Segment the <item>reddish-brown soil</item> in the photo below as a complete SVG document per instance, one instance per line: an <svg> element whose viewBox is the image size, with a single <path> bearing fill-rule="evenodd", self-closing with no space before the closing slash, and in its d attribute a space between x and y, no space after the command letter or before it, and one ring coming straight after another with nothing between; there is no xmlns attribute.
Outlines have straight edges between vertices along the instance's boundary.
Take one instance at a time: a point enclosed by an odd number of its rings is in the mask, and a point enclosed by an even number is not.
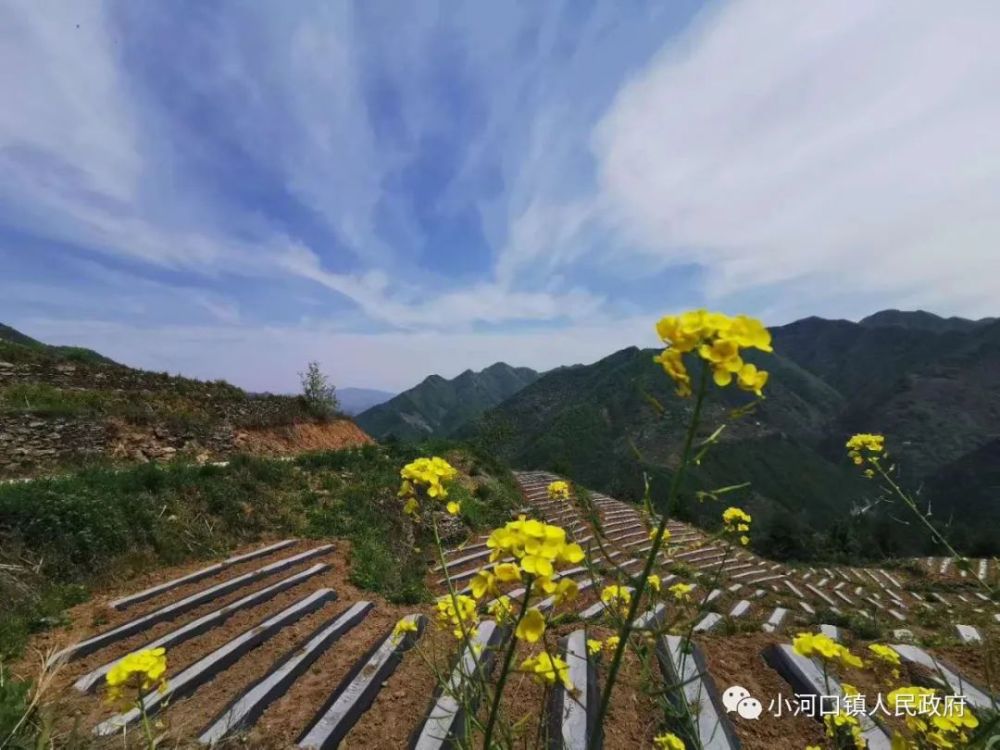
<svg viewBox="0 0 1000 750"><path fill-rule="evenodd" d="M928 650L935 656L941 659L948 666L957 670L981 689L986 689L995 694L1000 693L1000 638L994 637L983 646L967 645L934 648Z"/></svg>
<svg viewBox="0 0 1000 750"><path fill-rule="evenodd" d="M373 439L351 420L339 420L322 424L310 424L306 423L266 429L238 431L234 437L235 444L241 449L257 455L288 455L305 452L320 451L329 451L373 443Z"/></svg>
<svg viewBox="0 0 1000 750"><path fill-rule="evenodd" d="M176 702L160 717L170 738L189 738L200 731L248 684L264 675L277 660L290 651L320 625L363 598L375 602L376 608L338 643L324 653L284 698L280 700L262 716L259 734L272 747L289 747L353 664L400 617L421 608L391 605L348 584L350 545L338 540L332 553L302 563L182 615L176 621L160 623L142 633L62 666L55 675L46 699L59 707L56 713L66 719L56 730L69 733L75 721L84 733L116 711L101 700L102 687L97 695L81 696L71 685L76 678L116 657L140 647L171 629L322 561L331 565L330 569L274 597L271 601L233 615L221 626L168 650L168 675L175 674L229 640L321 587L333 588L339 597L318 611L286 627L243 659L198 689L193 696ZM32 643L32 654L46 653L112 627L220 581L321 544L304 541L272 555L235 566L214 577L181 587L121 613L109 608L108 602L123 592L114 590L70 610L71 625L39 636ZM175 578L205 566L204 562L164 570L128 585L129 593L164 580ZM37 672L38 656L29 656L14 666L14 673L29 678Z"/></svg>
<svg viewBox="0 0 1000 750"><path fill-rule="evenodd" d="M744 750L773 750L777 748L801 748L811 745L824 746L824 732L819 721L805 716L783 715L777 718L769 708L770 702L785 699L792 701L793 690L778 674L765 664L761 655L766 647L777 642L789 642L779 636L760 633L749 633L733 636L712 636L700 637L695 640L705 653L709 671L721 693L734 684L742 686L763 704L764 711L757 720L743 719L734 713L729 715Z"/></svg>
<svg viewBox="0 0 1000 750"><path fill-rule="evenodd" d="M409 652L378 694L370 710L365 713L342 743L345 748L364 748L374 750L395 750L406 747L409 737L429 710L437 683L437 675L446 678L452 663L455 642L450 632L442 630L431 624L415 648Z"/></svg>

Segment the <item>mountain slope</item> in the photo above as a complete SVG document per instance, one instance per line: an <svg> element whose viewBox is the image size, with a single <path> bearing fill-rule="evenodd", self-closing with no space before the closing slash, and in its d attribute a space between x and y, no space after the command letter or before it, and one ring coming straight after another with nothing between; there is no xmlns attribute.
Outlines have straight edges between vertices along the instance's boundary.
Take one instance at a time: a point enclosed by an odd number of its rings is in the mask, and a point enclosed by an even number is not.
<svg viewBox="0 0 1000 750"><path fill-rule="evenodd" d="M994 456L1000 435L1000 322L948 320L924 313L889 311L857 323L810 318L773 329L775 355L750 357L771 372L765 399L751 415L732 422L701 464L692 471L684 512L694 518L715 519L719 508L695 501L694 490L752 481L752 491L732 499L749 506L763 538L779 527L816 545L831 544L847 555L845 528L865 538L861 552L900 553L924 548L926 540L915 530L893 533L883 521L893 507L880 504L861 516L850 512L873 504L876 488L847 463L843 445L847 435L861 431L885 433L906 485L915 489L927 482L923 495L952 517L957 534L982 548L982 522L1000 523L1000 503L986 501L995 496L996 472L981 470ZM680 449L692 402L674 397L671 383L651 358L655 351L629 348L593 364L554 370L486 414L463 432L520 467L549 469L604 491L637 499L643 494L643 471L652 478L653 495L663 497ZM748 398L734 389L714 390L703 422L708 432ZM660 417L650 397L663 406ZM975 507L976 518L964 512Z"/></svg>
<svg viewBox="0 0 1000 750"><path fill-rule="evenodd" d="M477 373L469 369L450 381L436 375L431 375L418 385L389 400L358 415L357 423L370 434L383 439L392 436L402 440L419 440L434 436L446 436L536 380L540 374L528 368L518 368L499 362Z"/></svg>
<svg viewBox="0 0 1000 750"><path fill-rule="evenodd" d="M115 364L114 361L90 349L79 347L48 345L24 334L9 326L0 323L0 355L4 355L11 359L31 359L33 355L77 362L92 363Z"/></svg>
<svg viewBox="0 0 1000 750"><path fill-rule="evenodd" d="M835 433L880 432L890 436L907 477L915 481L986 443L1000 431L1000 322L978 321L955 327L946 320L926 321L927 312L916 318L926 325L886 326L811 318L773 329L775 349L836 389L845 399L845 407L837 419Z"/></svg>
<svg viewBox="0 0 1000 750"><path fill-rule="evenodd" d="M486 414L463 434L473 435L515 465L531 468L548 468L605 491L636 498L642 494L642 471L668 478L681 448L692 402L676 398L669 380L652 360L655 350L640 350L632 346L591 365L570 367L548 374ZM767 398L752 414L733 422L722 436L723 448L704 462L698 471L709 487L732 483L730 469L742 467L755 476L754 510L777 513L806 499L793 496L797 488L809 487L815 512L829 519L842 501L841 493L831 491L833 487L851 487L850 499L860 499L863 486L847 468L828 461L809 447L822 441L822 428L843 409L843 399L826 384L780 356L769 361L773 379ZM749 402L747 395L729 389L706 406L706 426L722 420L727 412ZM664 493L666 481L653 488L656 495ZM788 476L806 474L799 483L789 481ZM813 487L812 477L828 479ZM699 510L692 504L688 510L697 516Z"/></svg>
<svg viewBox="0 0 1000 750"><path fill-rule="evenodd" d="M337 448L372 441L348 419L318 417L303 397L248 393L224 381L204 381L136 369L117 364L90 350L46 345L5 326L0 331L0 478L58 473L83 466L169 460L178 458L201 461L225 458L241 452L268 455Z"/></svg>

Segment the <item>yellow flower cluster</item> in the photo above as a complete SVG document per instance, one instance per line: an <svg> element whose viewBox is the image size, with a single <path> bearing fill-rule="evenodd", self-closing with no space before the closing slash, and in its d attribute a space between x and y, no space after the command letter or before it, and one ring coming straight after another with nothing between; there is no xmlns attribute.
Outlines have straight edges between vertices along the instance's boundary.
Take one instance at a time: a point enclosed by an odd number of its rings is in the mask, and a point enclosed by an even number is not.
<svg viewBox="0 0 1000 750"><path fill-rule="evenodd" d="M683 360L683 355L694 351L711 367L714 381L719 387L726 387L735 380L738 387L762 397L762 390L768 379L768 373L757 369L755 365L743 361L740 351L745 348L755 348L767 352L772 352L771 335L759 320L743 315L731 317L721 313L701 309L686 312L678 316L665 316L656 325L657 333L667 346L653 361L659 363L676 384L678 396L691 396L691 378Z"/></svg>
<svg viewBox="0 0 1000 750"><path fill-rule="evenodd" d="M412 632L416 633L418 629L416 622L410 619L404 618L398 621L394 627L392 633L392 639L394 643L400 643L405 637L407 633Z"/></svg>
<svg viewBox="0 0 1000 750"><path fill-rule="evenodd" d="M553 500L569 500L570 496L570 489L568 483L560 479L549 484L547 488L548 497Z"/></svg>
<svg viewBox="0 0 1000 750"><path fill-rule="evenodd" d="M616 610L622 615L626 614L632 598L632 594L628 587L612 584L604 588L601 593L601 600L609 610Z"/></svg>
<svg viewBox="0 0 1000 750"><path fill-rule="evenodd" d="M840 738L848 737L857 750L865 750L867 743L862 734L859 720L855 715L842 712L824 715L824 723L826 727L826 733L829 738L837 740L834 745L839 748L843 746Z"/></svg>
<svg viewBox="0 0 1000 750"><path fill-rule="evenodd" d="M557 678L567 691L572 691L573 687L570 680L568 664L562 658L543 652L536 656L530 657L522 662L521 671L529 673L535 681L541 684L555 684Z"/></svg>
<svg viewBox="0 0 1000 750"><path fill-rule="evenodd" d="M906 728L915 736L908 738L896 733L893 738L892 750L918 750L925 747L944 748L955 748L966 747L969 739L968 732L979 725L978 718L961 702L944 701L933 689L914 686L905 686L888 693L887 700L890 709L899 715L904 713Z"/></svg>
<svg viewBox="0 0 1000 750"><path fill-rule="evenodd" d="M677 602L688 601L690 598L690 593L694 588L692 584L678 583L669 587L669 591Z"/></svg>
<svg viewBox="0 0 1000 750"><path fill-rule="evenodd" d="M165 677L167 667L166 650L162 647L151 649L144 649L127 655L111 667L106 676L108 691L107 700L116 702L126 697L132 698L131 691L146 692L155 687L162 692L168 688ZM125 696L125 689L130 690L130 696Z"/></svg>
<svg viewBox="0 0 1000 750"><path fill-rule="evenodd" d="M670 529L664 528L662 538L662 544L667 544L671 538L671 534ZM656 527L649 532L649 537L650 541L655 541L658 530Z"/></svg>
<svg viewBox="0 0 1000 750"><path fill-rule="evenodd" d="M864 666L863 661L852 653L849 649L824 634L799 633L793 640L793 647L796 653L806 657L816 656L827 662L839 662L842 666L860 668Z"/></svg>
<svg viewBox="0 0 1000 750"><path fill-rule="evenodd" d="M414 515L420 510L418 495L422 494L429 498L445 502L448 496L447 486L457 475L458 471L445 460L437 456L430 458L419 458L403 467L400 473L403 480L397 496L407 499L403 509L406 514ZM446 502L446 511L455 516L460 512L460 504L456 502Z"/></svg>
<svg viewBox="0 0 1000 750"><path fill-rule="evenodd" d="M884 452L884 436L878 434L861 433L853 435L847 442L846 446L849 456L856 465L862 465L866 460Z"/></svg>
<svg viewBox="0 0 1000 750"><path fill-rule="evenodd" d="M478 617L476 600L466 595L460 594L446 594L438 599L436 605L438 610L436 617L438 623L443 626L452 625L455 639L461 639L465 636L472 637L477 633Z"/></svg>
<svg viewBox="0 0 1000 750"><path fill-rule="evenodd" d="M518 560L522 572L535 576L539 579L549 579L554 573L556 564L576 564L584 559L583 549L577 544L567 542L565 529L528 518L522 515L517 520L509 522L502 528L493 530L485 543L492 551L490 560L494 562L507 554ZM541 581L535 581L544 588L545 584Z"/></svg>
<svg viewBox="0 0 1000 750"><path fill-rule="evenodd" d="M616 635L612 635L602 641L598 639L587 639L587 645L588 651L591 655L595 655L599 653L603 650L610 654L616 650L620 641L620 637Z"/></svg>
<svg viewBox="0 0 1000 750"><path fill-rule="evenodd" d="M741 509L737 507L730 507L724 511L722 516L724 527L724 532L728 535L738 538L741 545L745 546L749 544L750 540L747 534L750 530L751 516Z"/></svg>
<svg viewBox="0 0 1000 750"><path fill-rule="evenodd" d="M682 739L672 733L664 733L654 737L654 747L658 750L686 750L686 746Z"/></svg>
<svg viewBox="0 0 1000 750"><path fill-rule="evenodd" d="M872 653L877 661L889 666L893 679L898 679L899 675L900 659L899 653L889 646L881 644L871 644L867 647Z"/></svg>
<svg viewBox="0 0 1000 750"><path fill-rule="evenodd" d="M531 643L534 643L541 639L544 634L546 626L545 618L537 608L532 607L525 612L517 626L514 634L517 639Z"/></svg>
<svg viewBox="0 0 1000 750"><path fill-rule="evenodd" d="M469 589L472 596L459 595L460 609L458 620L478 625L476 601L486 596L494 597L488 608L490 615L503 623L513 618L513 606L509 597L501 592L500 585L519 582L527 575L531 588L531 595L552 595L557 605L573 600L579 593L578 583L569 577L554 580L557 565L580 563L585 557L580 545L567 541L565 529L523 516L492 531L486 543L491 552L489 564L477 572L470 580ZM515 635L518 639L534 643L543 637L546 625L545 618L537 608L533 607L524 611L515 630ZM439 622L456 624L451 599L448 595L439 602ZM460 628L455 631L456 638L462 635Z"/></svg>

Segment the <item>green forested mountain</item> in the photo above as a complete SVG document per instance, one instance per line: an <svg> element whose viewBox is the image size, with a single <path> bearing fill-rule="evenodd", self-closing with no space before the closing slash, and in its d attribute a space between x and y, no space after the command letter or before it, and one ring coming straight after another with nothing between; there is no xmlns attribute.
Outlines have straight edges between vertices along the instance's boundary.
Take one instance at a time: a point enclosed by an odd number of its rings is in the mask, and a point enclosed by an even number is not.
<svg viewBox="0 0 1000 750"><path fill-rule="evenodd" d="M775 355L752 357L772 373L765 399L748 415L730 421L719 442L690 477L681 513L708 521L718 516L718 504L698 502L693 491L750 480L751 488L736 498L755 513L757 539L774 553L801 554L818 545L845 555L912 552L923 548L924 538L911 527L900 534L885 518L899 509L878 500L876 486L862 479L844 456L843 441L855 431L884 432L905 480L970 549L1000 551L1000 477L994 467L1000 437L1000 322L948 320L926 313L885 312L856 323L810 318L773 329ZM655 352L632 347L590 365L565 368L549 373L489 412L464 431L522 468L545 468L563 473L585 485L633 498L641 497L643 471L651 477L654 497L663 496L680 447L692 402L674 397L672 385L652 359ZM744 393L714 389L704 424L706 435L747 399Z"/></svg>
<svg viewBox="0 0 1000 750"><path fill-rule="evenodd" d="M381 439L393 437L403 440L419 440L450 435L457 429L480 416L485 410L494 406L536 380L540 374L528 368L516 368L499 361L478 373L467 370L450 381L433 374L416 386L383 403L362 412L355 421L372 436Z"/></svg>

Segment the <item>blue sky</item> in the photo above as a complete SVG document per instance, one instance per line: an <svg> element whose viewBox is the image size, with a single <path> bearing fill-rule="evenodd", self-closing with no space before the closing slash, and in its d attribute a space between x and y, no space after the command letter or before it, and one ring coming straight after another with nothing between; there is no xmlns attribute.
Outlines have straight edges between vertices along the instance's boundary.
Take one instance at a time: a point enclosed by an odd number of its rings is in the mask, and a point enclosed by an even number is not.
<svg viewBox="0 0 1000 750"><path fill-rule="evenodd" d="M1000 283L1000 64L1000 12L995 3L751 0L736 2L306 2L42 3L10 0L0 7L0 321L47 341L91 346L127 364L234 382L256 390L293 390L306 361L316 358L340 385L404 389L434 371L449 376L499 360L540 368L591 361L626 345L656 343L651 328L658 315L696 305L757 314L773 325L811 314L853 319L890 306L973 316L996 315Z"/></svg>

